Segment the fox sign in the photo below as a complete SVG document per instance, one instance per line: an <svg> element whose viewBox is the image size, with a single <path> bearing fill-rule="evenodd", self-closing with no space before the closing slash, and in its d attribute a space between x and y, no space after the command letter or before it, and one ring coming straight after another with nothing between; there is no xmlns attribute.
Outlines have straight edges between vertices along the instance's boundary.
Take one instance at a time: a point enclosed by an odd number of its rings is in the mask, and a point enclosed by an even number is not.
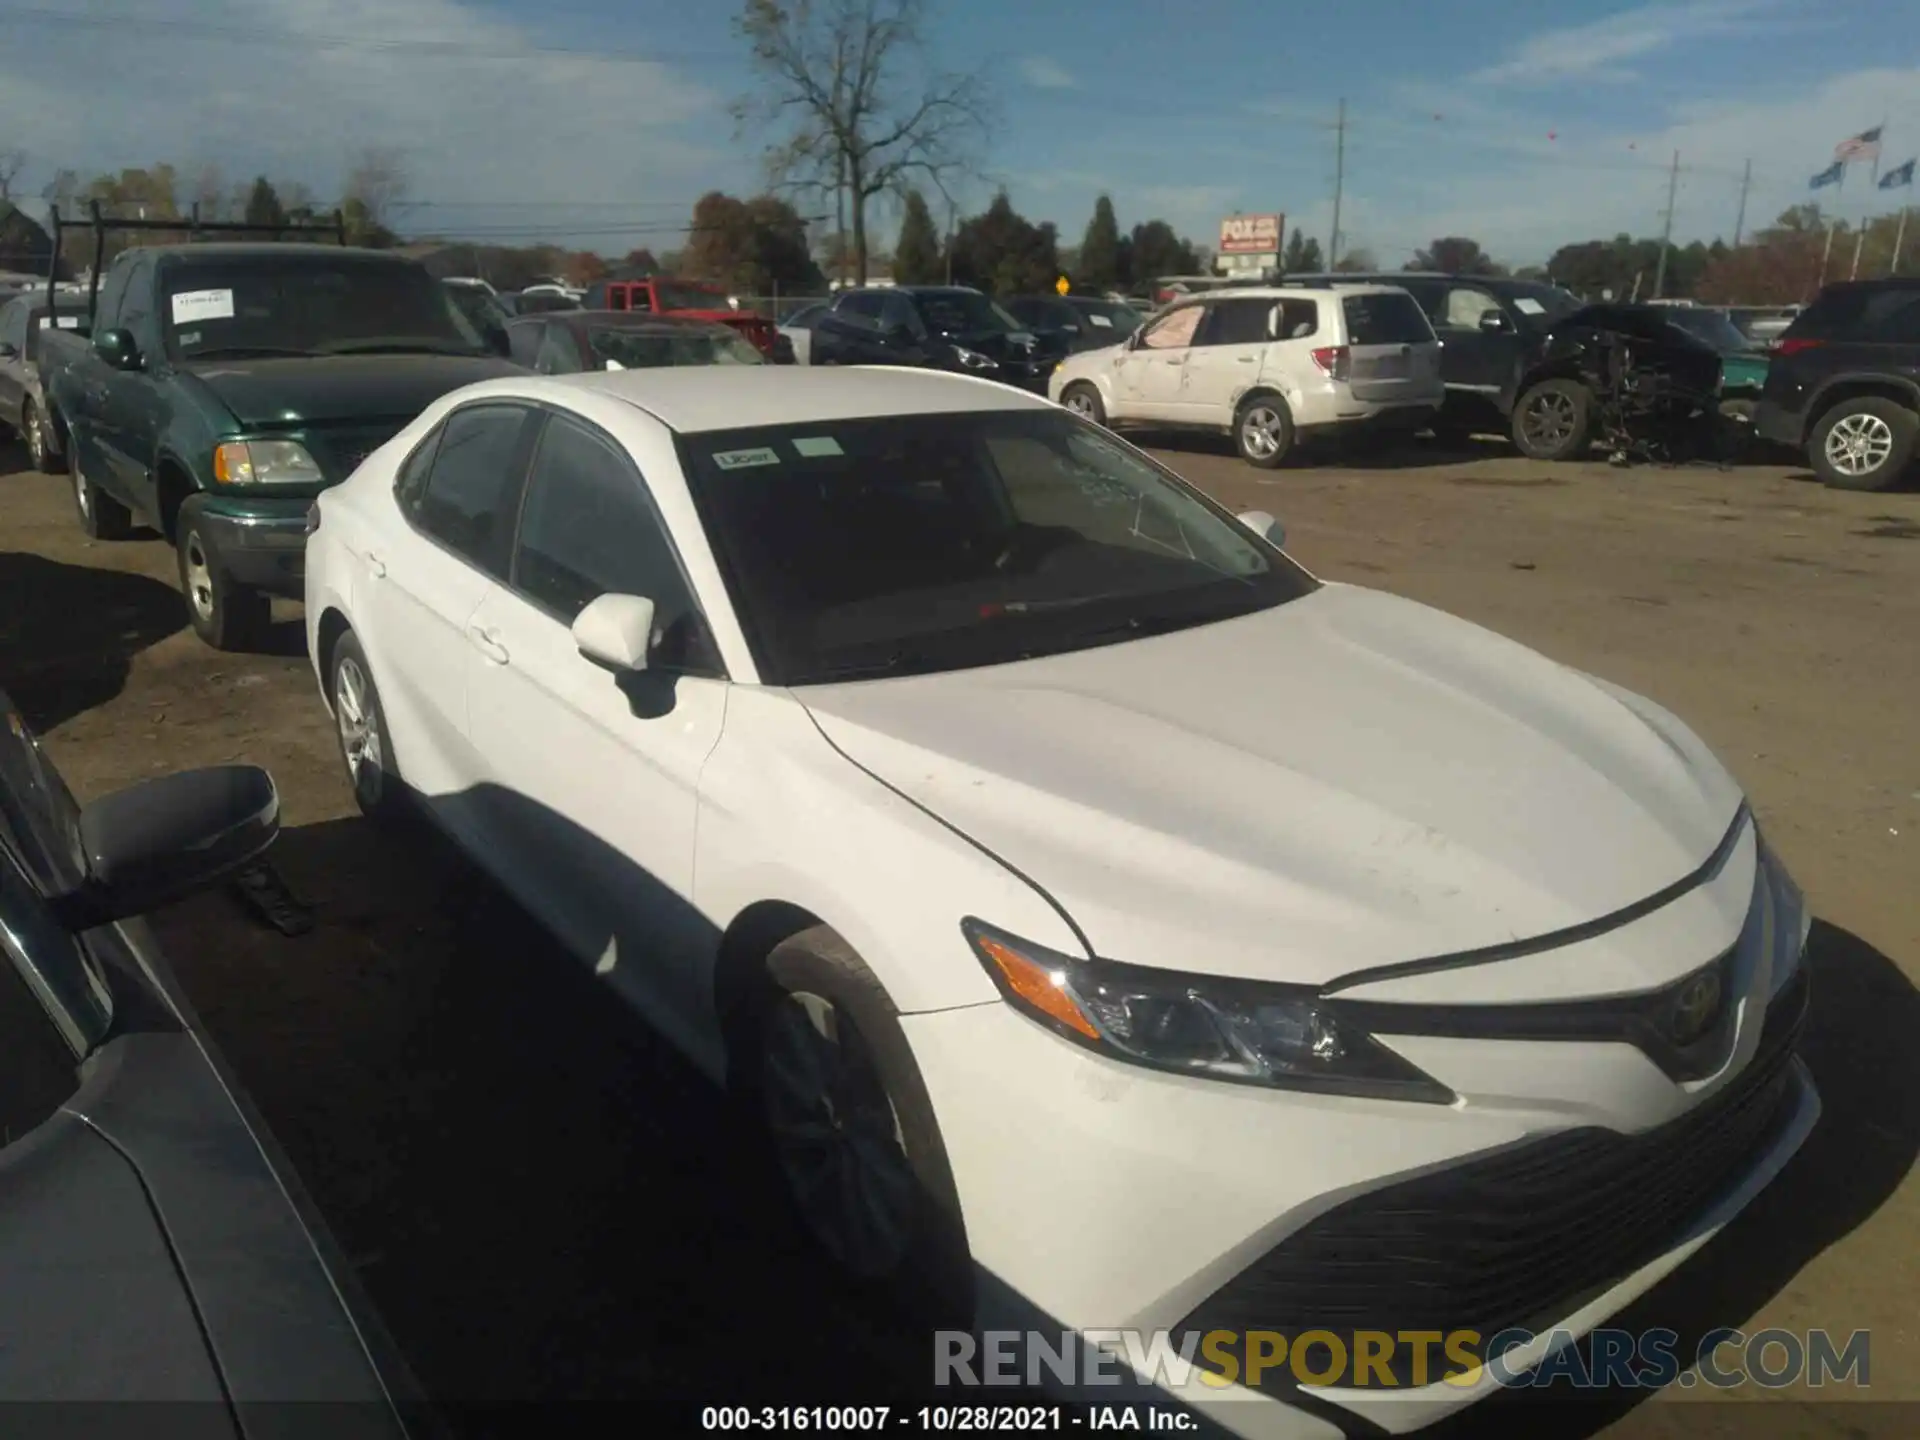
<svg viewBox="0 0 1920 1440"><path fill-rule="evenodd" d="M1285 215L1275 214L1238 215L1222 220L1220 228L1218 251L1221 255L1278 253L1281 249Z"/></svg>

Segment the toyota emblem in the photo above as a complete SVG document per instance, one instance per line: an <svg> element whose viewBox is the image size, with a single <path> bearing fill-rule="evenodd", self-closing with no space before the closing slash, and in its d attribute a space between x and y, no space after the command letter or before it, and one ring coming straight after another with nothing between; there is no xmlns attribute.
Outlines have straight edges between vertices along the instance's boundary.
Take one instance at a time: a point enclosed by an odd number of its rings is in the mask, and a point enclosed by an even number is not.
<svg viewBox="0 0 1920 1440"><path fill-rule="evenodd" d="M1718 972L1710 970L1693 977L1683 985L1673 999L1668 1016L1669 1036L1675 1044L1683 1046L1692 1044L1708 1033L1719 1013L1722 996L1722 984Z"/></svg>

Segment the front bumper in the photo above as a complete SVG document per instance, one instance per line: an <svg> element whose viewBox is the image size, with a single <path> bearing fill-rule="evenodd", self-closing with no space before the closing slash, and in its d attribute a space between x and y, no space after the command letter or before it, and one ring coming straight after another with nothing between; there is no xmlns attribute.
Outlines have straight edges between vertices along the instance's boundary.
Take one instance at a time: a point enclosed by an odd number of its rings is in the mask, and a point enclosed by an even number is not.
<svg viewBox="0 0 1920 1440"><path fill-rule="evenodd" d="M940 1120L981 1282L980 1330L1063 1332L1135 1331L1133 1354L1159 1337L1231 1333L1226 1352L1244 1357L1253 1332L1292 1337L1313 1329L1354 1336L1478 1330L1481 1344L1511 1325L1540 1337L1502 1356L1507 1372L1524 1372L1646 1291L1703 1245L1785 1166L1818 1119L1819 1100L1793 1049L1804 992L1805 914L1736 895L1759 892L1751 830L1714 881L1590 945L1628 956L1665 949L1714 911L1739 930L1729 989L1736 1009L1729 1059L1708 1079L1676 1084L1632 1044L1393 1037L1391 1044L1460 1097L1451 1105L1395 1103L1239 1086L1144 1071L1068 1045L1001 1004L902 1018ZM1441 1382L1432 1372L1302 1386L1286 1365L1265 1372L1256 1389L1212 1375L1159 1373L1153 1388L1129 1371L1126 1390L1084 1382L1055 1389L1098 1404L1145 1398L1190 1404L1241 1435L1331 1435L1325 1416L1358 1416L1394 1434L1419 1428L1500 1388L1490 1372ZM1590 969L1571 947L1541 968ZM1456 973L1465 988L1492 983L1486 966ZM955 1403L990 1401L994 1394L954 1388Z"/></svg>
<svg viewBox="0 0 1920 1440"><path fill-rule="evenodd" d="M304 598L304 558L307 514L311 497L244 499L198 494L184 502L181 513L196 517L200 534L212 552L210 560L233 581L270 594L296 600Z"/></svg>
<svg viewBox="0 0 1920 1440"><path fill-rule="evenodd" d="M1328 415L1297 427L1302 437L1347 434L1414 433L1430 425L1442 408L1439 401L1387 405Z"/></svg>

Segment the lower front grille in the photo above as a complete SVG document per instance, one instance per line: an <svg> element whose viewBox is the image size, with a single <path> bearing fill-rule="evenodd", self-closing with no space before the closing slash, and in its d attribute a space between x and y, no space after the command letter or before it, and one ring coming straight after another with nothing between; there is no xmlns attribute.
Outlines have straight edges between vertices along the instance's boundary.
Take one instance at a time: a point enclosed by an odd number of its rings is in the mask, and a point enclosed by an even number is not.
<svg viewBox="0 0 1920 1440"><path fill-rule="evenodd" d="M1505 1328L1541 1329L1667 1249L1686 1225L1724 1195L1785 1126L1792 1112L1790 1061L1808 1006L1805 965L1770 1004L1758 1049L1744 1070L1699 1107L1652 1131L1631 1137L1597 1127L1563 1132L1357 1197L1314 1219L1206 1300L1181 1322L1180 1331L1276 1332L1289 1338L1320 1329L1350 1339L1355 1332L1476 1331L1485 1343ZM1271 1386L1288 1384L1283 1367L1263 1371ZM1393 1359L1414 1364L1415 1348L1397 1344Z"/></svg>

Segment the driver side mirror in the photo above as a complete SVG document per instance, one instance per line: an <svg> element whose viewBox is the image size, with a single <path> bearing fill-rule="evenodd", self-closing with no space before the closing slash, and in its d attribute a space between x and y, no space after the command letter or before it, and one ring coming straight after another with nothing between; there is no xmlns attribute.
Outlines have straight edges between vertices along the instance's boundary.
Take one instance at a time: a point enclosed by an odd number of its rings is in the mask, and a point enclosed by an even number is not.
<svg viewBox="0 0 1920 1440"><path fill-rule="evenodd" d="M1285 538L1285 528L1270 512L1256 511L1240 512L1237 518L1242 524L1276 548L1284 548Z"/></svg>
<svg viewBox="0 0 1920 1440"><path fill-rule="evenodd" d="M66 928L76 932L145 913L218 884L260 857L280 833L277 789L267 771L251 765L229 765L184 771L152 779L109 794L80 810L77 829L86 876L78 887L52 900L53 911Z"/></svg>
<svg viewBox="0 0 1920 1440"><path fill-rule="evenodd" d="M130 331L119 328L104 330L93 338L93 348L102 360L114 369L128 371L139 369L142 362L138 347Z"/></svg>
<svg viewBox="0 0 1920 1440"><path fill-rule="evenodd" d="M571 625L571 634L582 655L619 673L636 673L647 669L651 646L655 612L654 602L646 597L610 593L599 596L582 610Z"/></svg>
<svg viewBox="0 0 1920 1440"><path fill-rule="evenodd" d="M1511 332L1514 327L1504 312L1495 309L1482 312L1477 327L1482 334L1503 334Z"/></svg>

